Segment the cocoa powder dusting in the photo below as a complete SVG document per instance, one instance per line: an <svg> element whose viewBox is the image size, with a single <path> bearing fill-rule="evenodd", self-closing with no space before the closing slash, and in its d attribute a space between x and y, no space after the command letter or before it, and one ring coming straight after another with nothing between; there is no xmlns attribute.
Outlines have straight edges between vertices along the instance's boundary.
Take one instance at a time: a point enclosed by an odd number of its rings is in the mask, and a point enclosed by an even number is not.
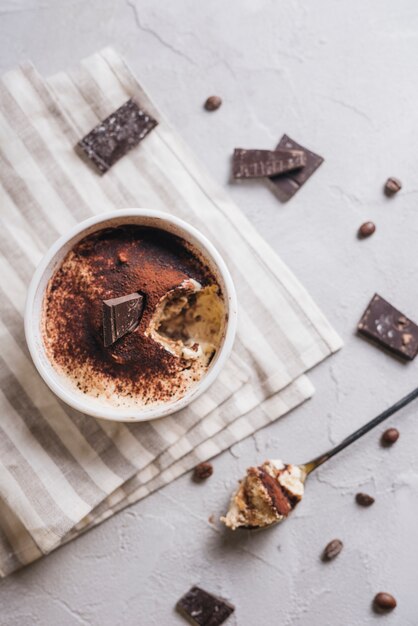
<svg viewBox="0 0 418 626"><path fill-rule="evenodd" d="M181 361L144 333L161 298L187 278L193 278L204 286L216 282L212 273L182 239L161 230L133 225L125 225L99 231L85 238L72 249L50 281L44 299L44 341L52 361L74 380L81 392L99 394L98 389L114 388L121 397L141 397L142 402L167 401L183 392L184 381L181 377L182 365ZM139 326L106 349L103 343L102 318L102 301L140 291L145 297L145 307Z"/></svg>

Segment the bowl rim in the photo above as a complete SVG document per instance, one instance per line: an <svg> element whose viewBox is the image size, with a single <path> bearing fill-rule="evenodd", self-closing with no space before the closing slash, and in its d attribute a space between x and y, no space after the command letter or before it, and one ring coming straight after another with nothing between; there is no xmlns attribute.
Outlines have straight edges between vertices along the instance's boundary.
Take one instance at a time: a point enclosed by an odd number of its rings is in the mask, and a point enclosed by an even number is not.
<svg viewBox="0 0 418 626"><path fill-rule="evenodd" d="M224 366L232 350L237 328L237 296L232 278L224 260L213 244L198 229L181 219L166 212L144 208L127 208L100 213L78 223L57 239L45 253L35 270L27 292L24 316L24 328L27 345L37 371L53 393L71 407L93 417L107 420L123 422L138 422L158 419L183 409L207 390L215 380ZM216 267L223 281L225 290L225 298L228 302L228 315L223 343L213 367L181 398L169 404L143 408L127 407L120 408L103 405L93 406L89 401L84 402L82 396L60 385L57 377L51 375L40 355L36 339L37 335L34 329L34 324L39 322L41 314L35 304L35 299L41 282L56 256L68 242L90 228L105 222L131 217L142 217L156 220L164 231L164 223L168 223L178 228L186 235L197 241L199 251L210 258ZM57 269L55 267L50 273L49 279ZM52 370L53 366L47 358Z"/></svg>

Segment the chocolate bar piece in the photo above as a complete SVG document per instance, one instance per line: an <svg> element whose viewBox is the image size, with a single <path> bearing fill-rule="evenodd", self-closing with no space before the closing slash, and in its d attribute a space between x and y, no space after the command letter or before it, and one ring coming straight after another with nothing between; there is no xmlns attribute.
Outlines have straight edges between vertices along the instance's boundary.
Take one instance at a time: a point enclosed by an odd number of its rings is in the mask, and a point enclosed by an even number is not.
<svg viewBox="0 0 418 626"><path fill-rule="evenodd" d="M213 595L194 585L178 602L176 606L177 610L195 626L220 626L234 611L235 607L224 599Z"/></svg>
<svg viewBox="0 0 418 626"><path fill-rule="evenodd" d="M106 173L110 167L139 143L158 123L145 111L138 106L134 100L130 99L118 109L98 125L76 145L93 163L102 174Z"/></svg>
<svg viewBox="0 0 418 626"><path fill-rule="evenodd" d="M264 150L249 150L236 148L234 151L233 160L233 176L236 178L252 178L272 176L300 168L306 164L306 156L304 152L300 150L278 150L274 151Z"/></svg>
<svg viewBox="0 0 418 626"><path fill-rule="evenodd" d="M306 165L302 168L298 170L276 176L269 177L273 189L281 200L284 202L290 199L307 181L321 164L323 163L324 159L318 155L298 144L286 135L283 135L275 150L302 150L306 156Z"/></svg>
<svg viewBox="0 0 418 626"><path fill-rule="evenodd" d="M105 347L109 346L122 337L136 328L141 318L144 306L144 296L137 293L127 295L103 301L103 338Z"/></svg>
<svg viewBox="0 0 418 626"><path fill-rule="evenodd" d="M374 340L380 345L404 359L409 360L413 360L416 356L418 352L418 326L398 310L376 293L369 304L358 325L358 331L365 336Z"/></svg>

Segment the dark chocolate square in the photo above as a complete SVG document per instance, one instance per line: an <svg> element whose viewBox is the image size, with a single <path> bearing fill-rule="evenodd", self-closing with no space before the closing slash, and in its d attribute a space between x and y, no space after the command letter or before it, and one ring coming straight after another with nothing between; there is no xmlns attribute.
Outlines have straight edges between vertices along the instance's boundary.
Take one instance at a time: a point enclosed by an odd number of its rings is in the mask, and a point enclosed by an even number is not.
<svg viewBox="0 0 418 626"><path fill-rule="evenodd" d="M103 338L105 347L109 346L122 337L136 328L141 318L144 306L144 296L137 293L127 295L103 301Z"/></svg>
<svg viewBox="0 0 418 626"><path fill-rule="evenodd" d="M93 163L102 174L106 173L110 167L137 145L159 123L146 112L140 108L134 100L130 99L118 109L93 129L76 145Z"/></svg>
<svg viewBox="0 0 418 626"><path fill-rule="evenodd" d="M224 599L213 595L194 585L177 603L176 608L189 622L195 626L220 626L233 612L236 608Z"/></svg>
<svg viewBox="0 0 418 626"><path fill-rule="evenodd" d="M283 135L275 150L282 149L289 149L302 150L306 156L306 165L301 169L275 176L269 177L273 189L279 198L284 202L289 200L303 186L316 170L323 162L323 158L297 143L286 135Z"/></svg>
<svg viewBox="0 0 418 626"><path fill-rule="evenodd" d="M358 324L358 332L375 341L380 345L400 357L407 360L413 360L416 356L418 352L418 326L392 305L376 293L370 302Z"/></svg>

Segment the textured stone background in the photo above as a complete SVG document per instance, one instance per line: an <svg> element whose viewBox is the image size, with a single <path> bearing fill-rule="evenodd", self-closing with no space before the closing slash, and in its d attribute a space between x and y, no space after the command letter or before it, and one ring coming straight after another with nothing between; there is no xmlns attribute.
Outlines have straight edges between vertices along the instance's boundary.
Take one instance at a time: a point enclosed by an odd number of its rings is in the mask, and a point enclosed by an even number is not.
<svg viewBox="0 0 418 626"><path fill-rule="evenodd" d="M254 0L175 1L131 0L0 0L0 71L7 70L28 57L46 74L62 69L111 42L124 53L161 108L213 174L309 290L347 342L344 349L310 374L317 390L315 397L298 410L216 459L214 476L204 485L195 485L188 475L38 563L0 584L0 625L93 626L159 626L185 623L172 609L178 597L194 582L230 598L237 607L230 626L349 626L381 624L408 626L418 625L417 566L418 534L418 405L410 407L390 423L399 423L401 438L390 451L380 448L376 431L311 477L305 501L289 522L267 533L226 535L207 518L222 513L233 485L247 466L271 455L299 463L322 451L416 386L418 361L405 366L354 335L355 324L375 290L418 320L417 244L418 218L418 94L417 90L418 8L416 1ZM229 186L229 158L234 146L272 148L283 131L322 154L327 161L293 201L282 206L262 184ZM388 617L375 616L370 601L380 589L394 593L399 607ZM344 540L345 548L336 561L325 565L318 559L324 545L336 536ZM391 201L382 196L382 184L388 175L398 176L404 182L404 190ZM371 240L357 241L356 228L366 219L374 219L378 228ZM202 110L202 101L213 92L224 97L224 106L212 115ZM359 488L376 496L375 506L363 510L353 502Z"/></svg>

